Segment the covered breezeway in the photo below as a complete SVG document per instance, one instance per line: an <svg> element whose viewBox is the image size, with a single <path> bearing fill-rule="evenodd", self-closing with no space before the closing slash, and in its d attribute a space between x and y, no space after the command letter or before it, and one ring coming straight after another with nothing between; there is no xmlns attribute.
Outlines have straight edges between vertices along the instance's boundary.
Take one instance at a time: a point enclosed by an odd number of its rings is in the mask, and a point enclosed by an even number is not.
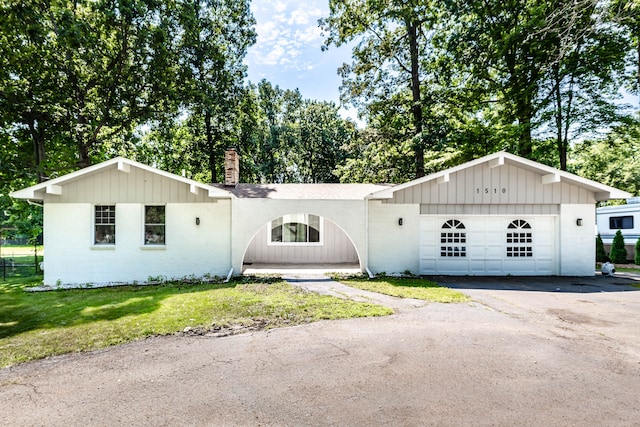
<svg viewBox="0 0 640 427"><path fill-rule="evenodd" d="M317 215L301 213L283 215L263 225L249 243L243 258L243 274L284 272L288 273L302 271L309 273L316 271L321 272L342 272L355 273L360 272L360 262L356 248L347 234L336 224L326 218Z"/></svg>

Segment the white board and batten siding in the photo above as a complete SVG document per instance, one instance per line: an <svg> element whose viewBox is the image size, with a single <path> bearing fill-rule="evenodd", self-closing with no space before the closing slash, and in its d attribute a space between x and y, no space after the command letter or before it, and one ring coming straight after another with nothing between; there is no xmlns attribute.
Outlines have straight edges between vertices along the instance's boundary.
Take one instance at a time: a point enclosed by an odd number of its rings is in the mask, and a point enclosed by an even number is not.
<svg viewBox="0 0 640 427"><path fill-rule="evenodd" d="M344 231L331 221L321 218L323 222L322 231L322 244L301 245L279 244L268 244L269 223L261 228L248 246L244 259L244 263L272 263L285 264L308 263L330 264L343 263L358 263L359 261L354 245Z"/></svg>
<svg viewBox="0 0 640 427"><path fill-rule="evenodd" d="M492 167L486 162L464 169L458 170L438 179L433 179L396 191L386 204L420 204L419 273L425 275L550 275L563 274L560 234L562 204L573 204L583 206L593 206L595 199L592 191L567 182L555 182L543 183L542 175L535 171L509 164ZM458 231L465 234L464 256L448 256L443 254L442 246L459 246L463 244L441 243L441 232ZM515 244L508 242L509 224L516 220L525 221L530 225L531 242ZM508 256L508 249L515 246L525 246L530 249L530 256ZM443 230L443 224L450 220L457 220L464 224L464 230ZM589 227L582 227L571 232L583 233ZM592 218L587 214L585 220Z"/></svg>
<svg viewBox="0 0 640 427"><path fill-rule="evenodd" d="M196 193L192 193L189 185L150 171L131 166L129 172L123 172L113 168L103 169L96 173L84 176L80 179L64 183L61 195L45 194L44 203L85 203L104 204L127 203L159 204L174 203L214 203L218 200L209 198L206 190L197 188Z"/></svg>
<svg viewBox="0 0 640 427"><path fill-rule="evenodd" d="M433 205L543 205L567 203L578 204L595 203L593 192L581 187L564 182L558 182L543 184L540 174L510 165L491 168L484 163L470 168L460 170L449 175L448 181L440 183L435 179L394 192L391 203Z"/></svg>

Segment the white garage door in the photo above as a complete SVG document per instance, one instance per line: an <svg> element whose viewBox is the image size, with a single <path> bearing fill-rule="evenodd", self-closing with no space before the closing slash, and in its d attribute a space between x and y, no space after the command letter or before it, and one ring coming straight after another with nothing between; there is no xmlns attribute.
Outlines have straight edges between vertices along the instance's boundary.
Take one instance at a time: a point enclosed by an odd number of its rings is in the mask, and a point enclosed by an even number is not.
<svg viewBox="0 0 640 427"><path fill-rule="evenodd" d="M420 273L426 275L440 274L449 275L557 275L557 259L555 247L555 239L557 235L555 228L556 216L533 216L513 217L491 216L444 216L422 215L420 227L421 238L420 251Z"/></svg>

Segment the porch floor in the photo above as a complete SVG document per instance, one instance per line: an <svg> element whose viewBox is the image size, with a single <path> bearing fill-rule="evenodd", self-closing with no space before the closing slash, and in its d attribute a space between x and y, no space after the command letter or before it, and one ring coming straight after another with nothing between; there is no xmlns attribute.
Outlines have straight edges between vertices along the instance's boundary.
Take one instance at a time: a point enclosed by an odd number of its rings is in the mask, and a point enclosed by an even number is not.
<svg viewBox="0 0 640 427"><path fill-rule="evenodd" d="M271 274L294 275L324 275L328 273L358 274L362 272L358 263L322 264L279 264L257 263L243 265L242 274Z"/></svg>

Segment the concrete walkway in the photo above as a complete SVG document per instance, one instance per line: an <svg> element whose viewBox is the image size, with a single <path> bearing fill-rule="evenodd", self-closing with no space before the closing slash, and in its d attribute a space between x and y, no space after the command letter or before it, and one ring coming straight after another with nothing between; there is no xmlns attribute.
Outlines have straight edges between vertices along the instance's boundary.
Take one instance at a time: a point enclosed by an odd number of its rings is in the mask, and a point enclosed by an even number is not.
<svg viewBox="0 0 640 427"><path fill-rule="evenodd" d="M362 302L366 302L386 306L398 310L408 309L425 306L429 303L421 300L395 297L358 289L343 284L333 280L325 275L304 272L300 273L287 273L282 275L283 280L293 285L309 291L355 301Z"/></svg>

